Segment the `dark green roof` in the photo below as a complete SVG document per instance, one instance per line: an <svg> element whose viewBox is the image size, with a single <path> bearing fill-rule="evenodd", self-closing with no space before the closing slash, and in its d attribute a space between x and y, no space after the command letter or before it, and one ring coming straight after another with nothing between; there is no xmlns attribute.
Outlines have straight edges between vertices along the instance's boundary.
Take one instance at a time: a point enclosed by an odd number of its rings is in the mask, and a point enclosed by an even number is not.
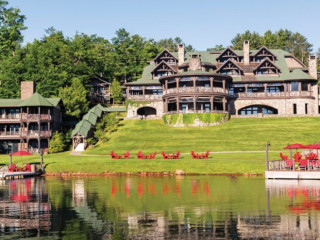
<svg viewBox="0 0 320 240"><path fill-rule="evenodd" d="M115 107L105 108L99 104L89 110L87 114L84 115L82 121L78 122L73 131L71 136L75 136L77 134L81 135L84 137L88 137L89 132L91 128L95 126L97 122L99 117L101 117L102 113L105 112L124 112L126 111L125 107Z"/></svg>
<svg viewBox="0 0 320 240"><path fill-rule="evenodd" d="M267 49L277 57L274 63L280 70L279 76L263 76L255 75L256 79L262 81L278 81L303 80L315 80L308 74L302 71L303 67L300 69L296 69L292 71L289 68L285 59L286 56L292 56L289 52L279 49ZM190 52L186 52L185 55L184 63L189 63L189 56L197 54L201 56L201 62L207 62L213 64L217 64L217 59L222 52L223 51L218 51L214 52L210 51L194 51ZM151 73L156 66L154 62L145 67L141 78L134 82L127 84L130 85L148 85L152 84L159 85L159 79L152 79L152 75ZM243 81L242 76L232 77L234 82ZM233 50L238 56L243 57L243 50ZM250 50L250 55L252 56L256 54L259 50ZM173 51L172 55L177 58L179 53ZM188 71L190 72L199 73L204 72L199 70L197 71ZM179 72L176 74L185 74L189 72Z"/></svg>
<svg viewBox="0 0 320 240"><path fill-rule="evenodd" d="M35 93L27 99L26 100L16 99L0 99L0 107L19 107L36 106L55 107L58 105L61 100L60 98L46 98L42 97L39 93Z"/></svg>

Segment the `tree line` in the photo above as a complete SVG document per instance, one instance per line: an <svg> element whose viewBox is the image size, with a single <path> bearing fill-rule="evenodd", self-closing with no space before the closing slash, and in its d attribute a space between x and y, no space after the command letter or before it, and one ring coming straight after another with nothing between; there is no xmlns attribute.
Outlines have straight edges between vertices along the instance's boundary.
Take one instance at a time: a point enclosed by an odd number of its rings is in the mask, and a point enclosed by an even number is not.
<svg viewBox="0 0 320 240"><path fill-rule="evenodd" d="M20 81L35 81L37 92L46 97L53 97L60 96L65 103L67 113L79 119L88 108L88 104L84 96L88 93L88 85L92 78L100 78L109 82L116 81L122 83L135 81L140 78L144 67L165 48L171 51L177 51L177 44L184 41L178 37L163 39L158 41L151 39L147 39L137 34L131 34L122 28L117 31L112 39L108 39L95 35L88 35L84 33L78 33L71 37L64 36L63 32L52 27L46 30L44 36L40 39L36 39L32 42L23 45L23 31L27 28L24 24L26 17L16 8L9 7L7 1L0 0L0 98L18 98L20 94ZM249 40L252 49L257 49L263 46L270 48L281 48L294 54L303 62L307 62L307 55L311 53L312 46L303 35L282 29L276 32L268 31L261 35L255 32L247 31L234 37L231 42L231 47L235 49L242 49L243 40ZM192 45L186 43L185 50L190 51L195 51ZM224 45L218 45L208 50L222 50Z"/></svg>

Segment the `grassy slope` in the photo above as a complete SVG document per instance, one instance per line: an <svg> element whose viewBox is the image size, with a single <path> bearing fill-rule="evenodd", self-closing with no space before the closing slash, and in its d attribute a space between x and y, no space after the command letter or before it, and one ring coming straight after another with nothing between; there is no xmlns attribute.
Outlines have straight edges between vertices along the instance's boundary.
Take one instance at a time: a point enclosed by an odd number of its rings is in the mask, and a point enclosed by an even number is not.
<svg viewBox="0 0 320 240"><path fill-rule="evenodd" d="M192 150L199 151L235 151L264 150L265 142L270 141L272 150L280 150L289 143L300 142L304 144L318 142L320 137L319 118L276 118L272 119L232 119L227 123L219 126L199 128L174 128L165 126L160 120L146 121L124 121L123 126L119 128L117 132L112 133L108 142L99 144L96 148L88 149L85 153L97 156L71 156L67 153L54 154L45 156L46 172L90 172L94 173L111 172L131 172L135 173L146 171L152 172L173 171L177 169L182 169L189 173L264 173L264 153L242 153L212 154L208 160L192 160L190 154L183 155L180 160L162 160L158 153L156 160L139 160L135 159L123 160L112 160L109 155L110 151L123 152L130 149L133 157L140 150L149 153L156 151L174 152L179 150L183 153L188 153ZM28 157L14 157L13 162L20 164L28 162L39 161L39 155ZM9 156L0 154L0 164L8 164ZM270 153L270 158L277 158L279 153Z"/></svg>
<svg viewBox="0 0 320 240"><path fill-rule="evenodd" d="M226 123L218 126L206 127L196 127L176 128L165 126L161 120L143 121L124 121L124 125L116 132L112 134L108 142L100 144L95 148L86 150L86 154L109 154L111 150L118 152L122 152L129 150L135 153L141 150L146 152L163 151L174 152L178 150L182 152L199 151L239 151L264 150L266 141L270 141L271 145L270 150L280 150L289 143L298 142L305 144L320 141L320 118L268 118L262 119L247 119L232 119Z"/></svg>

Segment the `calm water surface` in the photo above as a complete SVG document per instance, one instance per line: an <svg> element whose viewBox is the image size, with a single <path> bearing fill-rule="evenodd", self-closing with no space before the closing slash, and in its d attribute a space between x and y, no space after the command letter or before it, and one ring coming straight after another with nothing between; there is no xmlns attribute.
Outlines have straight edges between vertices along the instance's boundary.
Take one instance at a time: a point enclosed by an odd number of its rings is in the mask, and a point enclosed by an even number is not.
<svg viewBox="0 0 320 240"><path fill-rule="evenodd" d="M59 178L33 178L20 180L0 181L0 239L36 238L41 239L314 239L319 238L320 222L319 214L320 208L320 181L299 181L267 180L260 178L196 176L186 177L120 177L74 178L63 179Z"/></svg>

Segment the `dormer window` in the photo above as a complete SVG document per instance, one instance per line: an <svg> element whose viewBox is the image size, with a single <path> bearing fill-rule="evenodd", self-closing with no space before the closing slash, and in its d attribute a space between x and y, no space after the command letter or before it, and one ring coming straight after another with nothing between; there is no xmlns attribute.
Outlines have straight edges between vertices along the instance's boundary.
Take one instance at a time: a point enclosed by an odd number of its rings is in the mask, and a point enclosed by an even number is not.
<svg viewBox="0 0 320 240"><path fill-rule="evenodd" d="M229 59L229 60L222 65L217 71L217 73L223 74L226 75L233 75L235 76L239 75L243 75L243 69L238 66L234 61Z"/></svg>
<svg viewBox="0 0 320 240"><path fill-rule="evenodd" d="M254 70L253 72L257 75L278 75L280 70L273 62L271 62L269 58L267 58L261 62Z"/></svg>
<svg viewBox="0 0 320 240"><path fill-rule="evenodd" d="M228 48L224 50L217 59L218 62L226 62L230 59L232 59L237 62L240 62L240 57L230 48Z"/></svg>
<svg viewBox="0 0 320 240"><path fill-rule="evenodd" d="M269 60L274 61L275 61L276 57L267 47L263 47L259 49L255 55L254 55L252 60L255 62L261 62L266 59L268 58Z"/></svg>
<svg viewBox="0 0 320 240"><path fill-rule="evenodd" d="M154 60L155 64L157 65L161 63L163 61L171 65L173 64L177 64L178 60L177 58L172 55L172 53L171 53L166 49L164 49Z"/></svg>

